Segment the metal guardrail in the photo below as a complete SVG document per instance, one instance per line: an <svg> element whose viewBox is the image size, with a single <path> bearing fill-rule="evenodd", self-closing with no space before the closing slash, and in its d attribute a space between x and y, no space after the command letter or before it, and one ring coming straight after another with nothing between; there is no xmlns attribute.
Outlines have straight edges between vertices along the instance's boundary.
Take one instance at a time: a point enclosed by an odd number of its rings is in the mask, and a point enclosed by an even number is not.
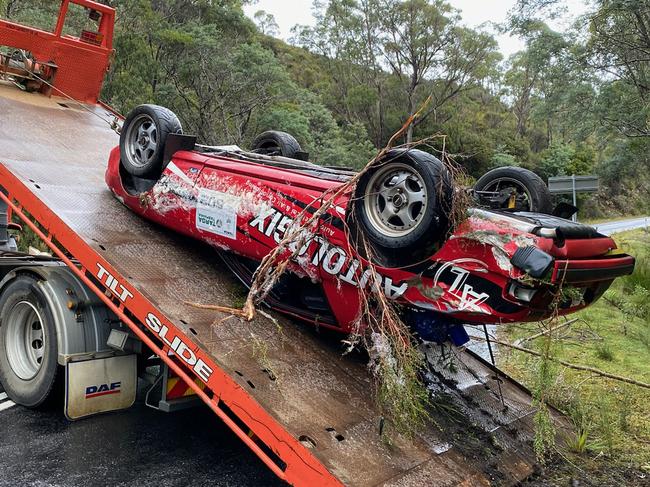
<svg viewBox="0 0 650 487"><path fill-rule="evenodd" d="M570 176L566 176L550 177L548 180L548 188L551 194L571 194L572 196L573 206L577 206L577 193L584 192L597 192L599 189L599 180L598 176L589 175L581 176L572 175ZM577 221L577 213L572 216L572 221Z"/></svg>
<svg viewBox="0 0 650 487"><path fill-rule="evenodd" d="M574 192L597 192L599 189L599 180L598 176L574 176L566 176L552 177L548 179L548 185L549 191L553 194L571 194Z"/></svg>

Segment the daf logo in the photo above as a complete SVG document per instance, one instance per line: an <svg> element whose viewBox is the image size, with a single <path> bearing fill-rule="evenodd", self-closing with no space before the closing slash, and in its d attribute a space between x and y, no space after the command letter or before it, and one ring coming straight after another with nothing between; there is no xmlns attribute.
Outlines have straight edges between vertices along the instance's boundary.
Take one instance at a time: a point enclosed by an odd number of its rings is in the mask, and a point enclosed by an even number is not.
<svg viewBox="0 0 650 487"><path fill-rule="evenodd" d="M107 384L93 385L86 387L85 398L88 399L108 395L117 394L121 393L121 382L112 382L114 383Z"/></svg>

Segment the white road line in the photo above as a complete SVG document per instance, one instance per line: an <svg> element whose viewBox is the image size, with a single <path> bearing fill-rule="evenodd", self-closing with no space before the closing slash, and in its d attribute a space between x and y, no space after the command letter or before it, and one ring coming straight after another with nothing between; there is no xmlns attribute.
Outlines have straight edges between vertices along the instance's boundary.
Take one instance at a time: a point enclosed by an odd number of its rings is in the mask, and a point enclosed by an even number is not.
<svg viewBox="0 0 650 487"><path fill-rule="evenodd" d="M0 393L0 401L2 401L6 399L8 398L6 397L8 397L6 393Z"/></svg>
<svg viewBox="0 0 650 487"><path fill-rule="evenodd" d="M10 408L16 405L13 401L7 400L7 401L0 403L0 412Z"/></svg>

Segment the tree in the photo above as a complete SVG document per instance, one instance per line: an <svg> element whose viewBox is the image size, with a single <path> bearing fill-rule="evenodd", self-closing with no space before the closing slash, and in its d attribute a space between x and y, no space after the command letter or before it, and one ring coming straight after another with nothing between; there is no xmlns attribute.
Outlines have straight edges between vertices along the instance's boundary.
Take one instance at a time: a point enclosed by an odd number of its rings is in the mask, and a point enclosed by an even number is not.
<svg viewBox="0 0 650 487"><path fill-rule="evenodd" d="M587 39L574 52L573 61L583 75L592 75L592 84L601 86L593 109L597 110L602 124L626 136L633 137L650 137L650 130L647 123L650 98L650 0L594 0L593 10L582 17L575 27L576 32ZM540 12L548 12L556 16L565 6L557 0L519 0L510 22L515 31L521 32L522 27L536 22Z"/></svg>
<svg viewBox="0 0 650 487"><path fill-rule="evenodd" d="M433 4L426 0L412 0L404 1L390 0L384 3L382 11L383 26L385 31L384 46L384 55L393 73L403 81L407 99L406 116L412 116L417 108L417 91L425 81L444 62L446 47L452 45L452 20L447 16L453 12L447 3L440 0L435 0ZM407 134L407 143L413 139L413 125L410 125Z"/></svg>
<svg viewBox="0 0 650 487"><path fill-rule="evenodd" d="M646 1L602 0L597 2L598 8L589 19L589 31L590 35L581 59L583 65L613 79L599 100L601 107L609 114L603 117L603 121L624 135L632 137L650 137L650 128L647 123L650 98L650 2Z"/></svg>
<svg viewBox="0 0 650 487"><path fill-rule="evenodd" d="M48 31L53 31L56 24L56 20L61 2L57 0L40 0L36 2L28 2L16 0L0 0L0 16L4 17L17 22L22 23Z"/></svg>
<svg viewBox="0 0 650 487"><path fill-rule="evenodd" d="M408 130L407 142L413 139L413 130L431 116L437 117L442 107L464 90L470 89L494 74L494 67L501 57L496 51L496 42L492 36L461 27L459 14L444 1L414 0L403 1L391 0L384 3L382 14L384 21L385 40L384 45L385 57L393 73L401 79L406 93L407 115L412 115L423 100L430 96L432 103Z"/></svg>
<svg viewBox="0 0 650 487"><path fill-rule="evenodd" d="M187 38L178 37L166 45L161 63L167 79L173 89L172 104L184 120L188 120L189 129L204 141L217 140L240 145L250 134L251 123L257 115L285 96L282 89L290 83L287 73L270 51L264 49L257 44L235 44L223 38L211 26L194 26Z"/></svg>
<svg viewBox="0 0 650 487"><path fill-rule="evenodd" d="M549 84L554 85L548 97L535 97L532 102L530 122L541 116L554 124L553 133L560 135L560 142L578 154L585 148L594 154L581 162L583 167L590 167L600 173L607 191L600 192L600 198L610 202L605 206L614 207L625 212L632 206L641 209L639 201L650 200L650 187L647 176L650 171L650 164L646 155L650 141L650 0L593 0L590 4L591 10L577 20L568 35L574 40L563 50L561 68L555 71L561 75L543 77L547 92ZM562 12L565 3L558 0L519 0L510 18L510 29L522 36L531 25L539 25L543 16L556 16ZM546 151L541 157L542 173L554 170L570 171L565 165L557 164L558 159ZM551 148L557 152L557 144L554 139ZM623 199L629 200L631 204L622 204Z"/></svg>
<svg viewBox="0 0 650 487"><path fill-rule="evenodd" d="M298 29L295 42L321 55L328 60L329 71L333 74L339 116L349 122L364 121L378 146L387 136L388 119L395 119L394 130L430 95L433 101L430 107L408 131L407 139L412 140L414 128L430 116L437 117L442 107L460 93L493 74L498 58L495 41L491 36L460 27L458 14L443 0L333 0L325 4L317 3L317 23L315 27ZM396 116L389 114L394 109Z"/></svg>
<svg viewBox="0 0 650 487"><path fill-rule="evenodd" d="M263 10L258 10L254 15L254 19L257 27L262 34L273 37L278 37L280 33L278 24L277 23L275 17L271 14Z"/></svg>
<svg viewBox="0 0 650 487"><path fill-rule="evenodd" d="M333 0L325 4L315 2L315 15L317 22L315 27L296 26L293 42L323 56L327 64L327 70L332 78L332 92L328 97L333 101L331 105L337 116L348 124L354 124L361 121L365 122L376 146L381 146L388 134L385 125L386 110L385 103L385 85L387 76L380 64L381 49L380 40L381 26L377 0Z"/></svg>
<svg viewBox="0 0 650 487"><path fill-rule="evenodd" d="M536 98L547 104L541 109L546 111L547 135L547 144L552 143L552 135L551 124L552 116L548 113L551 103L557 104L558 100L554 99L566 89L568 74L566 55L569 44L562 35L551 30L546 24L539 22L529 22L525 28L519 28L520 34L526 38L527 43L526 50L513 55L509 62L509 68L505 75L505 84L508 96L512 98L513 111L517 119L517 133L522 137L526 135Z"/></svg>
<svg viewBox="0 0 650 487"><path fill-rule="evenodd" d="M342 166L356 168L361 168L372 158L376 151L373 145L367 138L365 127L360 123L339 126L329 110L324 105L318 96L309 91L295 87L296 95L291 102L285 103L262 114L259 119L258 130L261 131L270 129L287 131L296 137L304 150L310 152L312 161L328 166Z"/></svg>
<svg viewBox="0 0 650 487"><path fill-rule="evenodd" d="M13 18L14 10L17 8L19 3L18 0L2 0L0 3L0 11L5 18Z"/></svg>

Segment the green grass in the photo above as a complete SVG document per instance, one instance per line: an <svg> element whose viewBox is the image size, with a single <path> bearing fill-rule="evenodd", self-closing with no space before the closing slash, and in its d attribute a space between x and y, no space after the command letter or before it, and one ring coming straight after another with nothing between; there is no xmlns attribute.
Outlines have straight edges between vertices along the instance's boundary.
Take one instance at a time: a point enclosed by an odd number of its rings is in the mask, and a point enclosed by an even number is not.
<svg viewBox="0 0 650 487"><path fill-rule="evenodd" d="M586 450L589 437L589 429L581 429L577 428L575 438L568 441L567 445L571 451L577 454L583 454Z"/></svg>
<svg viewBox="0 0 650 487"><path fill-rule="evenodd" d="M601 360L608 361L614 361L614 353L608 343L604 342L597 345L595 351L596 357Z"/></svg>
<svg viewBox="0 0 650 487"><path fill-rule="evenodd" d="M23 230L19 232L15 231L10 232L17 237L17 242L18 250L22 252L28 252L30 246L42 251L50 251L40 238L21 220L15 215L12 216L12 221L21 225Z"/></svg>
<svg viewBox="0 0 650 487"><path fill-rule="evenodd" d="M554 357L578 364L588 365L607 372L632 378L650 384L650 235L645 229L618 234L616 240L622 250L637 257L637 267L633 275L617 280L603 298L590 307L576 314L581 320L563 332L555 339L552 353ZM567 441L566 450L574 457L573 461L598 462L605 470L608 465L645 470L650 467L650 390L629 385L558 366L555 371L548 395L550 403L569 415L576 428L576 436ZM501 366L516 378L529 385L534 385L539 363L537 358L502 349L500 353ZM502 328L503 337L510 341L535 334L539 330L538 323L514 325ZM537 339L526 345L537 350L543 345L543 339Z"/></svg>

